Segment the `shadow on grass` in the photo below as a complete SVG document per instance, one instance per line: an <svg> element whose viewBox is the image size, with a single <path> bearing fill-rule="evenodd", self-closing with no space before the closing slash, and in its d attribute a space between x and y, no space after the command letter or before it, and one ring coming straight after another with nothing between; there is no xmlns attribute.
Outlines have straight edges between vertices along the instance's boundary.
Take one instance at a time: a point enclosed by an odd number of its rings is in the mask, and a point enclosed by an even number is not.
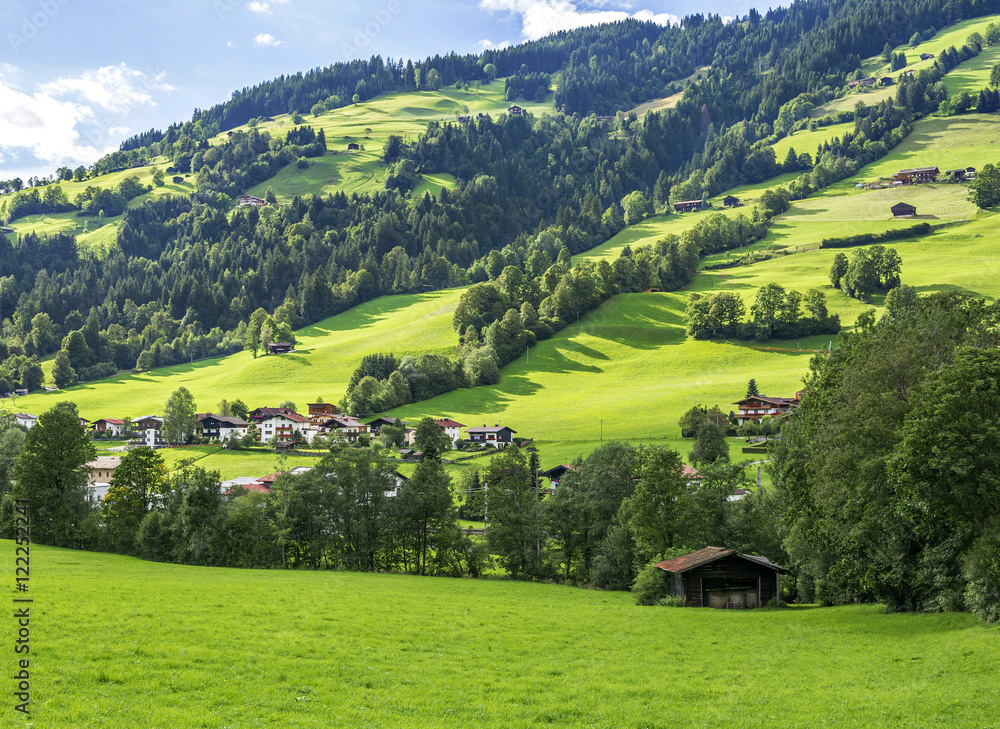
<svg viewBox="0 0 1000 729"><path fill-rule="evenodd" d="M918 293L958 293L973 298L982 299L988 301L994 300L993 297L959 286L947 284L937 284L933 285L919 286L914 287Z"/></svg>

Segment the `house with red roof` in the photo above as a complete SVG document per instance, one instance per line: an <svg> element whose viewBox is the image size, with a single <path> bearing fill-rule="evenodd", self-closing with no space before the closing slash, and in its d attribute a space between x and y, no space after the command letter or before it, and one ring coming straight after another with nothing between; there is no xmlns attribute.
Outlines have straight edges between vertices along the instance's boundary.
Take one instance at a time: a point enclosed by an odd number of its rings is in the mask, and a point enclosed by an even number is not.
<svg viewBox="0 0 1000 729"><path fill-rule="evenodd" d="M109 432L115 436L122 436L125 432L125 421L121 419L108 418L106 419L99 419L92 422L91 427L94 432L103 434Z"/></svg>
<svg viewBox="0 0 1000 729"><path fill-rule="evenodd" d="M434 421L444 432L451 441L452 443L452 447L455 448L460 436L460 429L465 427L465 425L450 419L439 419Z"/></svg>
<svg viewBox="0 0 1000 729"><path fill-rule="evenodd" d="M785 418L800 404L803 391L798 391L794 397L769 397L765 395L750 396L734 403L740 407L736 416L740 424L752 420L760 420L765 417L776 418Z"/></svg>

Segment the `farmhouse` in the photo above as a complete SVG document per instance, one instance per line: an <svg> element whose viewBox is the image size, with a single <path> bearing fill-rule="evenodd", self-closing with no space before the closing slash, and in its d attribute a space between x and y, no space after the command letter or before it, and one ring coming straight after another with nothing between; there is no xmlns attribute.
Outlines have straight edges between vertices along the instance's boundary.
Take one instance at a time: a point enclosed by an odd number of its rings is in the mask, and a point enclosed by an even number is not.
<svg viewBox="0 0 1000 729"><path fill-rule="evenodd" d="M460 429L465 427L465 425L450 419L443 419L434 421L444 432L452 442L452 447L455 448L460 436Z"/></svg>
<svg viewBox="0 0 1000 729"><path fill-rule="evenodd" d="M325 420L323 425L326 431L341 434L351 443L357 442L360 436L369 432L369 426L350 416L344 415L336 415Z"/></svg>
<svg viewBox="0 0 1000 729"><path fill-rule="evenodd" d="M882 76L878 81L879 85L884 86L891 86L894 82L892 78L888 76Z"/></svg>
<svg viewBox="0 0 1000 729"><path fill-rule="evenodd" d="M287 354L295 351L293 343L285 342L281 342L279 343L272 343L268 344L268 349L270 354Z"/></svg>
<svg viewBox="0 0 1000 729"><path fill-rule="evenodd" d="M934 55L930 53L922 53L920 56L920 60L923 61L929 60L934 58Z"/></svg>
<svg viewBox="0 0 1000 729"><path fill-rule="evenodd" d="M338 408L331 403L310 403L308 406L308 412L309 418L314 420L338 414Z"/></svg>
<svg viewBox="0 0 1000 729"><path fill-rule="evenodd" d="M891 207L891 212L894 217L911 217L916 215L916 210L915 206L901 202Z"/></svg>
<svg viewBox="0 0 1000 729"><path fill-rule="evenodd" d="M913 69L908 69L903 72L903 76L909 77L913 77L915 74L915 70Z"/></svg>
<svg viewBox="0 0 1000 729"><path fill-rule="evenodd" d="M225 440L233 435L240 439L246 435L250 424L246 421L234 416L223 416L209 413L198 415L197 419L200 436L210 439Z"/></svg>
<svg viewBox="0 0 1000 729"><path fill-rule="evenodd" d="M557 488L560 482L568 471L578 472L579 469L571 465L562 464L547 470L539 472L539 476L549 479L552 489Z"/></svg>
<svg viewBox="0 0 1000 729"><path fill-rule="evenodd" d="M670 594L682 597L684 606L743 609L756 608L773 600L780 605L780 575L790 573L787 569L771 562L767 558L737 553L732 550L710 546L689 554L660 562L656 566L670 574Z"/></svg>
<svg viewBox="0 0 1000 729"><path fill-rule="evenodd" d="M690 212L704 209L705 205L705 200L691 200L689 201L682 201L674 203L674 209L678 212Z"/></svg>
<svg viewBox="0 0 1000 729"><path fill-rule="evenodd" d="M800 403L803 392L799 391L794 398L780 397L769 397L762 395L748 397L734 403L739 406L739 411L736 416L740 424L752 420L756 421L766 417L787 417Z"/></svg>
<svg viewBox="0 0 1000 729"><path fill-rule="evenodd" d="M496 425L492 427L485 426L479 427L467 428L466 432L471 442L476 443L491 445L498 449L507 447L512 441L512 435L517 432L508 427Z"/></svg>
<svg viewBox="0 0 1000 729"><path fill-rule="evenodd" d="M869 87L875 85L876 81L875 77L868 77L861 79L853 80L848 83L849 88L856 88L860 86L865 86Z"/></svg>
<svg viewBox="0 0 1000 729"><path fill-rule="evenodd" d="M262 207L267 206L268 203L263 199L249 195L242 195L238 202L238 206L243 207L249 206L256 207Z"/></svg>
<svg viewBox="0 0 1000 729"><path fill-rule="evenodd" d="M116 437L125 434L125 421L120 419L100 419L92 422L91 428L94 432L103 434L109 432Z"/></svg>
<svg viewBox="0 0 1000 729"><path fill-rule="evenodd" d="M723 201L723 205L727 208L739 206L740 202L738 198L733 195L728 195Z"/></svg>
<svg viewBox="0 0 1000 729"><path fill-rule="evenodd" d="M397 419L389 417L381 416L368 423L369 431L374 435L379 435L381 427L388 425L389 426L395 426ZM404 421L397 421L405 428L406 424Z"/></svg>
<svg viewBox="0 0 1000 729"><path fill-rule="evenodd" d="M512 105L508 110L511 116L520 117L523 115L523 110L520 106L516 105Z"/></svg>
<svg viewBox="0 0 1000 729"><path fill-rule="evenodd" d="M14 415L16 425L17 424L27 429L29 429L37 423L38 417L31 414L23 413L18 413Z"/></svg>
<svg viewBox="0 0 1000 729"><path fill-rule="evenodd" d="M935 182L940 174L939 167L925 167L923 168L905 169L898 172L893 176L894 183L903 184L917 184L931 182Z"/></svg>
<svg viewBox="0 0 1000 729"><path fill-rule="evenodd" d="M260 421L259 427L260 431L260 441L265 443L275 438L277 443L289 443L296 439L295 435L296 431L309 442L316 431L307 428L311 421L307 418L292 411L280 414L272 415Z"/></svg>
<svg viewBox="0 0 1000 729"><path fill-rule="evenodd" d="M260 407L248 413L248 418L255 423L259 423L265 419L275 415L284 415L293 414L297 415L294 410L287 408Z"/></svg>

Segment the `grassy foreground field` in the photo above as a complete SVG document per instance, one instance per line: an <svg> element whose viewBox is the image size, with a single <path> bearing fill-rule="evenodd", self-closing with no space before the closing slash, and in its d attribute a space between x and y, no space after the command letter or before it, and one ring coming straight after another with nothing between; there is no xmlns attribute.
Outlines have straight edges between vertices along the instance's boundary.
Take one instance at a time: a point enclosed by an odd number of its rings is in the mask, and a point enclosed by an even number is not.
<svg viewBox="0 0 1000 729"><path fill-rule="evenodd" d="M146 563L135 559L34 546L31 577L31 722L37 727L329 727L531 726L670 727L980 727L993 725L1000 696L998 633L967 614L889 615L876 606L766 610L744 612L635 607L630 595L539 584L328 572L246 571ZM0 540L4 573L13 573L14 543ZM8 691L5 726L21 726ZM14 621L9 614L3 620L4 643L13 644Z"/></svg>

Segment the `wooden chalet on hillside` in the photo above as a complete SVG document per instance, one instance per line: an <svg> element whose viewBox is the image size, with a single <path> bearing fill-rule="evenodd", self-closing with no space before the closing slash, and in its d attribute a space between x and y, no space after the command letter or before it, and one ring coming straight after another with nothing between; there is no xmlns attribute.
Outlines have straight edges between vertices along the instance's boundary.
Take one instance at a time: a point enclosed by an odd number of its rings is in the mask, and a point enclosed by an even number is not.
<svg viewBox="0 0 1000 729"><path fill-rule="evenodd" d="M891 77L887 76L882 76L878 81L879 85L884 87L893 85L894 81Z"/></svg>
<svg viewBox="0 0 1000 729"><path fill-rule="evenodd" d="M249 412L247 416L251 422L260 424L266 418L278 415L295 414L295 411L290 408L259 407Z"/></svg>
<svg viewBox="0 0 1000 729"><path fill-rule="evenodd" d="M780 605L780 574L790 574L787 569L771 562L763 557L738 553L733 550L710 546L689 554L660 562L655 566L670 574L670 594L682 597L684 606L741 609L751 609L767 604L773 600Z"/></svg>
<svg viewBox="0 0 1000 729"><path fill-rule="evenodd" d="M512 116L519 117L523 116L523 108L517 105L513 105L508 109L508 113Z"/></svg>
<svg viewBox="0 0 1000 729"><path fill-rule="evenodd" d="M308 406L308 416L312 419L327 417L338 414L339 410L333 403L310 403Z"/></svg>
<svg viewBox="0 0 1000 729"><path fill-rule="evenodd" d="M894 184L917 184L935 182L940 174L939 167L925 167L923 168L917 168L900 170L893 177Z"/></svg>
<svg viewBox="0 0 1000 729"><path fill-rule="evenodd" d="M218 440L225 440L234 435L238 438L242 438L247 434L250 423L234 416L224 416L211 413L197 415L197 429L202 437Z"/></svg>
<svg viewBox="0 0 1000 729"><path fill-rule="evenodd" d="M876 85L876 79L873 77L868 77L866 78L853 80L848 83L849 88L856 88L860 86L865 86L870 87Z"/></svg>
<svg viewBox="0 0 1000 729"><path fill-rule="evenodd" d="M705 200L690 200L688 201L680 201L674 203L674 208L676 212L689 212L705 209Z"/></svg>
<svg viewBox="0 0 1000 729"><path fill-rule="evenodd" d="M901 202L894 205L890 208L893 217L910 217L915 216L917 211L915 206Z"/></svg>
<svg viewBox="0 0 1000 729"><path fill-rule="evenodd" d="M268 344L268 350L270 354L287 354L295 351L293 343L287 342L279 342L277 343L272 343Z"/></svg>
<svg viewBox="0 0 1000 729"><path fill-rule="evenodd" d="M740 205L740 199L733 195L729 195L723 199L723 204L725 208L735 207Z"/></svg>
<svg viewBox="0 0 1000 729"><path fill-rule="evenodd" d="M360 145L357 143L351 142L353 143L348 143L347 147L348 151L356 151L360 150Z"/></svg>
<svg viewBox="0 0 1000 729"><path fill-rule="evenodd" d="M934 58L934 55L930 53L922 53L920 56L920 60L923 61L929 60Z"/></svg>
<svg viewBox="0 0 1000 729"><path fill-rule="evenodd" d="M394 427L397 420L396 418L381 416L368 423L369 430L374 435L379 435L381 427L388 425ZM399 420L404 430L406 426L406 422Z"/></svg>
<svg viewBox="0 0 1000 729"><path fill-rule="evenodd" d="M786 417L800 404L803 392L799 391L793 398L783 397L769 397L765 395L760 395L748 397L734 403L740 407L736 417L741 425L746 421L759 420L765 417L777 418Z"/></svg>
<svg viewBox="0 0 1000 729"><path fill-rule="evenodd" d="M110 433L115 436L119 436L125 434L125 421L121 419L105 418L94 420L91 426L92 430L96 433L104 434L105 433Z"/></svg>

